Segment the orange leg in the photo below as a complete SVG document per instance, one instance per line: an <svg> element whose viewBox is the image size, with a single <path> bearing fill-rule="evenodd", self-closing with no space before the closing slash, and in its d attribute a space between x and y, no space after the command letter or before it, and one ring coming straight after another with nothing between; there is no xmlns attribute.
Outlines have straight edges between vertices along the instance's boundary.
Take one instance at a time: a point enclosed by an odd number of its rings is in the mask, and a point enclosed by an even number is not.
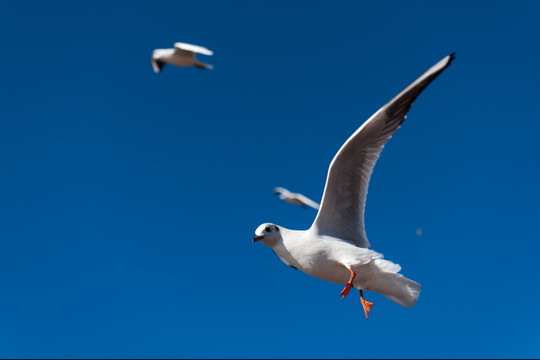
<svg viewBox="0 0 540 360"><path fill-rule="evenodd" d="M348 282L345 287L341 292L340 295L342 295L342 300L346 297L352 287L353 283L353 281L356 275L352 269L347 269L350 271L351 275L351 276Z"/></svg>
<svg viewBox="0 0 540 360"><path fill-rule="evenodd" d="M367 319L368 319L371 311L371 307L375 304L374 303L366 301L363 296L363 290L359 290L360 292L360 297L362 305L363 306L366 318Z"/></svg>

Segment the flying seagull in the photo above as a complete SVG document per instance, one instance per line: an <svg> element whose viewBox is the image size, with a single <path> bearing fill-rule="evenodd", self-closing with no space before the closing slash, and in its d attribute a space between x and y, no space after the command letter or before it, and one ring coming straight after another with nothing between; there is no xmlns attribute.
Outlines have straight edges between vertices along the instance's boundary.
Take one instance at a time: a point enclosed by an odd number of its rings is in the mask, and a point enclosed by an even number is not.
<svg viewBox="0 0 540 360"><path fill-rule="evenodd" d="M213 65L206 64L199 61L196 57L196 53L207 55L213 55L212 51L204 47L180 42L176 42L173 49L158 49L154 50L151 59L153 68L156 73L160 73L166 63L177 66L186 67L194 66L201 69L212 69Z"/></svg>
<svg viewBox="0 0 540 360"><path fill-rule="evenodd" d="M293 193L288 190L281 187L276 187L273 191L274 194L279 194L279 198L291 204L299 205L305 208L309 206L317 210L319 209L319 204L303 195L299 193Z"/></svg>
<svg viewBox="0 0 540 360"><path fill-rule="evenodd" d="M427 86L451 64L455 57L453 53L444 58L433 66L362 124L341 147L330 164L321 204L315 220L308 230L292 230L270 223L264 223L256 229L253 242L259 241L272 248L283 262L312 276L332 282L346 285L340 294L344 300L352 287L360 291L360 299L367 319L374 303L365 300L363 290L378 292L398 304L408 308L416 304L421 288L420 284L405 277L398 272L402 269L399 265L384 259L382 254L369 249L370 245L365 232L364 219L365 204L369 180L375 164L385 144L404 121L412 103Z"/></svg>

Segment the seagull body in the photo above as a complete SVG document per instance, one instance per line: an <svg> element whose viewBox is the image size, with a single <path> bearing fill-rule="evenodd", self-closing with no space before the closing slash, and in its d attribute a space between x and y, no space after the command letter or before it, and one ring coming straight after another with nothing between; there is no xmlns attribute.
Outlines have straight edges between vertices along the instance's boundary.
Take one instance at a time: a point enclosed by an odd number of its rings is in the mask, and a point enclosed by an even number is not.
<svg viewBox="0 0 540 360"><path fill-rule="evenodd" d="M186 67L194 66L201 69L212 69L213 65L206 64L199 61L196 57L195 53L200 53L206 55L213 55L212 51L200 46L177 42L174 45L175 47L171 49L158 49L154 50L151 59L153 68L156 73L160 72L166 63L177 66Z"/></svg>
<svg viewBox="0 0 540 360"><path fill-rule="evenodd" d="M274 194L279 194L279 198L287 202L295 205L299 205L305 207L309 206L317 210L319 209L319 204L303 195L299 193L293 193L286 189L280 187L276 187L273 191Z"/></svg>
<svg viewBox="0 0 540 360"><path fill-rule="evenodd" d="M256 229L253 241L260 241L271 248L284 263L315 277L346 286L340 294L344 300L352 287L358 289L366 318L368 318L373 304L364 299L363 290L378 292L398 304L408 308L414 306L417 301L421 288L420 284L399 274L401 266L383 258L382 254L369 249L370 245L365 232L364 219L365 204L369 180L376 162L385 144L402 124L411 105L417 97L454 59L454 53L442 59L369 118L342 146L330 164L322 200L318 213L311 227L306 231L292 230L270 223L264 223Z"/></svg>

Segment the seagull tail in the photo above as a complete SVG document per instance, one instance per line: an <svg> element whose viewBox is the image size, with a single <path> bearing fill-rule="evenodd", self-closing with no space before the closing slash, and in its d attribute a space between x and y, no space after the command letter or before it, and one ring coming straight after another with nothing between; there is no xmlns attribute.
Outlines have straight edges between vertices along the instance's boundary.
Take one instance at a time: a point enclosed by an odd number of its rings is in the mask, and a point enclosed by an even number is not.
<svg viewBox="0 0 540 360"><path fill-rule="evenodd" d="M199 62L195 62L194 65L196 67L200 69L207 70L211 70L213 69L213 65Z"/></svg>
<svg viewBox="0 0 540 360"><path fill-rule="evenodd" d="M415 305L419 296L421 288L420 284L399 274L390 272L379 272L369 285L367 290L378 292L399 305L409 308Z"/></svg>

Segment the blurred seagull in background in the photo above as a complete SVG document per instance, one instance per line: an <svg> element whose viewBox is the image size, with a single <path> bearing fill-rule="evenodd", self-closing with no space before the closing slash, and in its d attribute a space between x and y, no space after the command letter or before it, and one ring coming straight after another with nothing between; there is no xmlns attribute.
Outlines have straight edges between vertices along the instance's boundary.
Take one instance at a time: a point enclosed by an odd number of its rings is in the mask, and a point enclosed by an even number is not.
<svg viewBox="0 0 540 360"><path fill-rule="evenodd" d="M173 49L158 49L154 50L151 59L153 68L156 73L160 73L166 63L177 66L186 67L194 66L201 69L213 69L213 65L206 64L201 62L197 59L195 54L198 53L206 55L213 55L212 51L204 47L180 42L176 42Z"/></svg>
<svg viewBox="0 0 540 360"><path fill-rule="evenodd" d="M363 290L378 292L398 304L408 308L416 304L421 288L420 284L399 274L401 267L393 262L383 259L383 255L370 249L364 226L364 212L369 180L376 162L385 144L404 121L412 103L427 86L450 65L454 58L454 52L433 66L380 109L358 128L341 147L329 166L326 183L319 211L311 227L306 231L292 230L270 223L264 223L256 229L253 242L259 241L272 248L283 262L312 276L336 283L346 285L340 294L344 300L352 287L360 291L360 299L367 319L374 304L364 299Z"/></svg>
<svg viewBox="0 0 540 360"><path fill-rule="evenodd" d="M279 194L279 198L291 204L299 205L305 208L309 206L317 210L319 209L319 204L303 195L299 193L293 193L288 190L281 187L276 187L273 191L274 194Z"/></svg>

